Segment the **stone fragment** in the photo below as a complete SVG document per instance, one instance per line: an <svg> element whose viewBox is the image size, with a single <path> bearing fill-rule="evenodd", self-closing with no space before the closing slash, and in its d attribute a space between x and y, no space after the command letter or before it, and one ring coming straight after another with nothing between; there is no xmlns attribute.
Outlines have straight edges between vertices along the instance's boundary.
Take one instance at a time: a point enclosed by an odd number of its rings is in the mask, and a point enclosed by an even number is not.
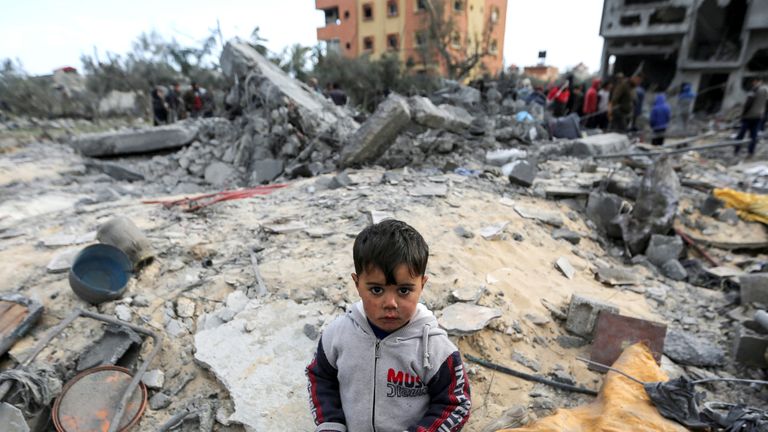
<svg viewBox="0 0 768 432"><path fill-rule="evenodd" d="M616 154L627 150L630 144L628 136L624 134L613 133L594 135L577 140L574 144L571 150L571 154L575 156L598 156L612 154Z"/></svg>
<svg viewBox="0 0 768 432"><path fill-rule="evenodd" d="M161 410L167 408L172 403L172 399L164 393L158 392L150 398L149 403L151 410L156 411Z"/></svg>
<svg viewBox="0 0 768 432"><path fill-rule="evenodd" d="M580 348L588 344L589 342L588 340L577 336L569 335L559 335L556 339L557 343L563 348L569 349L576 348Z"/></svg>
<svg viewBox="0 0 768 432"><path fill-rule="evenodd" d="M605 266L597 268L596 279L605 284L613 286L632 285L637 284L639 281L638 277L634 271L623 267L611 266Z"/></svg>
<svg viewBox="0 0 768 432"><path fill-rule="evenodd" d="M438 320L439 325L450 334L455 335L465 335L474 333L481 330L487 326L490 321L503 315L500 310L472 304L464 303L455 303L443 309L442 315Z"/></svg>
<svg viewBox="0 0 768 432"><path fill-rule="evenodd" d="M574 245L579 244L581 239L581 234L567 229L559 228L552 231L552 238L557 240L561 239L565 240Z"/></svg>
<svg viewBox="0 0 768 432"><path fill-rule="evenodd" d="M112 365L117 364L124 355L133 347L141 345L143 339L135 332L126 326L106 325L104 333L101 338L90 345L78 358L76 369L78 372L95 367L103 365Z"/></svg>
<svg viewBox="0 0 768 432"><path fill-rule="evenodd" d="M510 172L507 175L510 183L526 187L532 186L537 174L537 169L536 165L526 160L519 160L506 165L502 168L502 172L507 166Z"/></svg>
<svg viewBox="0 0 768 432"><path fill-rule="evenodd" d="M411 189L409 192L410 195L418 197L420 196L433 197L431 196L446 197L448 190L448 186L445 184L439 184L431 183L429 184L425 184L419 185Z"/></svg>
<svg viewBox="0 0 768 432"><path fill-rule="evenodd" d="M505 221L492 225L481 228L479 231L480 236L487 240L498 240L502 238L505 227L509 223Z"/></svg>
<svg viewBox="0 0 768 432"><path fill-rule="evenodd" d="M267 224L263 225L264 229L271 233L278 234L286 234L301 231L307 228L307 225L302 222L298 221L288 221L283 223L279 223Z"/></svg>
<svg viewBox="0 0 768 432"><path fill-rule="evenodd" d="M474 233L468 229L461 226L454 227L454 231L458 236L469 239L474 237Z"/></svg>
<svg viewBox="0 0 768 432"><path fill-rule="evenodd" d="M155 389L160 389L164 386L165 376L164 372L158 369L148 371L143 375L141 380L148 388Z"/></svg>
<svg viewBox="0 0 768 432"><path fill-rule="evenodd" d="M607 311L618 314L620 309L612 305L593 299L574 294L572 295L567 314L566 326L566 330L572 333L586 338L591 340L600 312Z"/></svg>
<svg viewBox="0 0 768 432"><path fill-rule="evenodd" d="M739 277L741 303L746 305L753 302L768 305L768 273L754 273L745 275Z"/></svg>
<svg viewBox="0 0 768 432"><path fill-rule="evenodd" d="M512 355L512 359L516 362L530 369L535 372L537 372L540 370L540 366L538 362L534 360L527 357L521 353L517 351L513 351Z"/></svg>
<svg viewBox="0 0 768 432"><path fill-rule="evenodd" d="M718 211L724 207L724 202L721 200L709 194L703 201L700 206L699 210L702 215L711 217L715 215L717 211Z"/></svg>
<svg viewBox="0 0 768 432"><path fill-rule="evenodd" d="M260 159L252 162L250 168L251 171L250 176L250 183L256 185L268 183L276 179L283 171L284 167L284 163L282 160L274 159Z"/></svg>
<svg viewBox="0 0 768 432"><path fill-rule="evenodd" d="M528 153L524 150L514 149L501 149L487 152L485 158L486 163L490 165L501 167L511 162L526 158Z"/></svg>
<svg viewBox="0 0 768 432"><path fill-rule="evenodd" d="M557 269L561 271L566 278L572 279L575 274L575 270L566 257L561 257L556 260L555 265Z"/></svg>
<svg viewBox="0 0 768 432"><path fill-rule="evenodd" d="M593 191L589 195L586 212L587 216L599 229L610 237L617 238L621 238L621 228L616 218L620 215L624 207L624 200L617 195L610 193L597 191Z"/></svg>
<svg viewBox="0 0 768 432"><path fill-rule="evenodd" d="M350 186L352 185L352 181L350 177L346 171L342 171L332 178L327 187L332 190Z"/></svg>
<svg viewBox="0 0 768 432"><path fill-rule="evenodd" d="M669 236L657 234L653 234L650 238L648 245L645 251L645 255L651 263L659 267L671 260L677 260L682 253L684 246L682 239L678 236Z"/></svg>
<svg viewBox="0 0 768 432"><path fill-rule="evenodd" d="M72 147L85 156L98 157L145 153L182 147L193 141L197 134L197 128L193 123L180 122L173 125L162 126L136 130L87 134L79 135L71 141Z"/></svg>
<svg viewBox="0 0 768 432"><path fill-rule="evenodd" d="M223 383L235 405L235 412L227 421L244 424L245 430L271 431L288 430L314 430L314 425L303 398L297 396L306 394L306 377L300 372L309 364L316 349L316 341L310 340L304 333L305 324L315 325L317 321L316 313L330 313L334 307L326 304L310 302L303 304L298 304L292 300L277 299L265 305L262 300L253 300L231 321L212 329L198 332L194 337L195 351L195 360L210 370ZM247 321L259 324L250 332L244 331Z"/></svg>
<svg viewBox="0 0 768 432"><path fill-rule="evenodd" d="M189 318L193 317L195 313L195 309L196 305L194 301L186 297L182 297L177 300L176 305L176 312L179 317L184 318Z"/></svg>
<svg viewBox="0 0 768 432"><path fill-rule="evenodd" d="M131 309L127 306L122 304L120 304L115 307L115 316L122 321L130 322L132 317L132 313Z"/></svg>
<svg viewBox="0 0 768 432"><path fill-rule="evenodd" d="M716 345L714 335L695 335L691 333L674 329L668 330L664 346L664 354L676 362L682 364L702 367L717 366L724 364L725 358L725 354L723 350Z"/></svg>
<svg viewBox="0 0 768 432"><path fill-rule="evenodd" d="M385 153L405 126L410 122L411 114L406 99L392 92L386 100L379 105L376 110L360 128L350 136L344 145L341 154L341 166L347 166L358 165L373 162Z"/></svg>
<svg viewBox="0 0 768 432"><path fill-rule="evenodd" d="M456 133L460 133L470 126L472 120L472 116L457 116L447 110L443 109L443 106L437 107L427 98L419 96L413 96L408 99L410 109L414 122L435 129L444 129Z"/></svg>
<svg viewBox="0 0 768 432"><path fill-rule="evenodd" d="M144 175L116 163L93 160L89 160L85 162L86 167L98 170L118 181L141 181L145 180Z"/></svg>
<svg viewBox="0 0 768 432"><path fill-rule="evenodd" d="M303 330L304 334L311 340L317 340L319 336L319 332L316 326L308 323L304 325Z"/></svg>
<svg viewBox="0 0 768 432"><path fill-rule="evenodd" d="M730 225L734 226L738 224L739 218L738 214L735 209L731 208L727 208L719 211L717 215L717 219L722 222L728 223Z"/></svg>
<svg viewBox="0 0 768 432"><path fill-rule="evenodd" d="M377 224L385 220L395 219L394 215L390 212L374 210L371 210L368 212L369 216L369 220L371 224Z"/></svg>
<svg viewBox="0 0 768 432"><path fill-rule="evenodd" d="M81 250L80 248L74 248L61 251L56 254L47 265L46 268L49 273L59 273L68 271L72 265L74 260L76 256Z"/></svg>
<svg viewBox="0 0 768 432"><path fill-rule="evenodd" d="M30 431L29 427L21 410L10 404L3 401L0 405L0 422L3 426L3 431L8 432L28 432Z"/></svg>
<svg viewBox="0 0 768 432"><path fill-rule="evenodd" d="M525 315L526 319L535 325L539 326L543 326L551 322L552 321L548 318L537 314L529 313Z"/></svg>
<svg viewBox="0 0 768 432"><path fill-rule="evenodd" d="M751 367L762 368L768 367L768 363L765 355L768 348L768 335L763 331L758 331L758 327L756 324L753 329L748 328L745 323L737 323L733 338L733 351L734 359L738 362Z"/></svg>
<svg viewBox="0 0 768 432"><path fill-rule="evenodd" d="M563 227L563 221L561 215L555 212L543 210L535 207L521 204L514 204L514 210L522 217L528 219L534 219L547 224L557 227Z"/></svg>
<svg viewBox="0 0 768 432"><path fill-rule="evenodd" d="M482 295L484 291L482 287L480 288L468 286L462 286L451 291L451 294L454 299L461 302L477 302Z"/></svg>
<svg viewBox="0 0 768 432"><path fill-rule="evenodd" d="M662 265L661 270L664 275L673 280L677 281L681 281L687 278L688 274L685 268L680 262L679 260L674 259L668 261Z"/></svg>
<svg viewBox="0 0 768 432"><path fill-rule="evenodd" d="M222 186L232 179L236 172L234 168L228 164L220 162L213 162L206 167L204 174L205 181L210 184L216 186Z"/></svg>
<svg viewBox="0 0 768 432"><path fill-rule="evenodd" d="M175 337L179 337L183 335L187 334L188 330L179 320L175 319L170 319L166 325L166 331L170 336Z"/></svg>

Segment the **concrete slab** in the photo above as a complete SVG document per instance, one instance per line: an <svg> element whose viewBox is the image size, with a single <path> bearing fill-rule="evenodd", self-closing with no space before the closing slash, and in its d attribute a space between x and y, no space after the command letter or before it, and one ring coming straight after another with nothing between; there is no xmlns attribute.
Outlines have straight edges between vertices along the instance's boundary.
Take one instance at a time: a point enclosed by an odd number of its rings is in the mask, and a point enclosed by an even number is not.
<svg viewBox="0 0 768 432"><path fill-rule="evenodd" d="M183 122L172 125L135 130L88 134L80 135L69 143L73 148L84 155L94 157L98 157L145 153L177 148L181 147L192 142L197 135L197 126L192 123Z"/></svg>
<svg viewBox="0 0 768 432"><path fill-rule="evenodd" d="M450 334L455 335L467 335L481 330L487 326L490 321L501 316L502 314L501 310L467 303L455 303L442 310L442 314L438 320L439 325Z"/></svg>
<svg viewBox="0 0 768 432"><path fill-rule="evenodd" d="M320 313L331 314L334 307L321 303L308 303L300 305L290 300L275 300L266 305L260 300L253 300L230 321L213 329L200 331L195 336L195 359L213 372L228 390L236 409L228 420L243 424L246 431L315 430L307 402L307 381L303 371L310 362L316 349L316 342L309 339L304 333L304 325L317 325ZM252 332L245 331L246 324L250 324Z"/></svg>

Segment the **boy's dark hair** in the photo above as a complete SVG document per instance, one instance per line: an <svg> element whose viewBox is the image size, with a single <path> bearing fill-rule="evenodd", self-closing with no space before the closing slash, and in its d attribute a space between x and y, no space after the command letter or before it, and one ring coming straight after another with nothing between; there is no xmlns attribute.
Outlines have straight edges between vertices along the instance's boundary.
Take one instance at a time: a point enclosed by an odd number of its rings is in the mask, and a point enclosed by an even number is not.
<svg viewBox="0 0 768 432"><path fill-rule="evenodd" d="M423 237L412 227L404 222L397 220L387 220L367 227L357 235L353 248L353 257L356 274L359 274L373 267L379 267L385 275L387 285L396 285L395 270L400 264L406 264L412 276L421 276L425 274L429 251L428 247Z"/></svg>

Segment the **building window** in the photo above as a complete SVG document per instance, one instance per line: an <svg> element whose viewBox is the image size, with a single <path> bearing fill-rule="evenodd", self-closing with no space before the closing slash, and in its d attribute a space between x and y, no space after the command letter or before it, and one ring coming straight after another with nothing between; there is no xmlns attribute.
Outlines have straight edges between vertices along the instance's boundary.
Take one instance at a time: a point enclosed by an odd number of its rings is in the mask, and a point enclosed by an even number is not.
<svg viewBox="0 0 768 432"><path fill-rule="evenodd" d="M344 19L349 19L350 15L349 9L348 11L347 9L344 13Z"/></svg>
<svg viewBox="0 0 768 432"><path fill-rule="evenodd" d="M492 55L494 55L498 54L498 43L496 39L492 40L490 44L489 51Z"/></svg>
<svg viewBox="0 0 768 432"><path fill-rule="evenodd" d="M399 38L398 34L391 34L387 35L387 48L390 50L398 50L399 48Z"/></svg>
<svg viewBox="0 0 768 432"><path fill-rule="evenodd" d="M453 5L453 7L454 11L458 12L462 12L464 9L464 4L463 0L454 0Z"/></svg>
<svg viewBox="0 0 768 432"><path fill-rule="evenodd" d="M451 40L451 44L453 48L461 48L461 36L458 32L454 32L452 35Z"/></svg>
<svg viewBox="0 0 768 432"><path fill-rule="evenodd" d="M398 4L397 0L389 0L387 4L387 12L389 17L397 17L398 15Z"/></svg>
<svg viewBox="0 0 768 432"><path fill-rule="evenodd" d="M416 5L417 12L418 11L423 11L427 9L426 2L426 0L417 0Z"/></svg>
<svg viewBox="0 0 768 432"><path fill-rule="evenodd" d="M371 36L367 36L369 37L364 37L363 42L363 46L364 50L371 51L374 49L374 38Z"/></svg>
<svg viewBox="0 0 768 432"><path fill-rule="evenodd" d="M373 20L373 4L371 3L365 3L367 4L363 4L362 9L363 7L363 20L367 21L372 20Z"/></svg>
<svg viewBox="0 0 768 432"><path fill-rule="evenodd" d="M423 31L419 31L415 33L415 37L414 38L416 47L417 46L422 46L426 45L426 33Z"/></svg>
<svg viewBox="0 0 768 432"><path fill-rule="evenodd" d="M493 6L491 10L490 18L492 23L497 23L499 19L500 12L498 7L494 6Z"/></svg>
<svg viewBox="0 0 768 432"><path fill-rule="evenodd" d="M349 50L351 49L351 43L347 42L345 45L346 49Z"/></svg>

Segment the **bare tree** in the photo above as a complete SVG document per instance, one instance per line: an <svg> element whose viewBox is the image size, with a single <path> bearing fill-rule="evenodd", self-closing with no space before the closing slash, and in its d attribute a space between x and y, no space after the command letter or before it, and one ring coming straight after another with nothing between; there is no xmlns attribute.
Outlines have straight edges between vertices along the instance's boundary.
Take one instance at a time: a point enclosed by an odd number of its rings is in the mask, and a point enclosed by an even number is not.
<svg viewBox="0 0 768 432"><path fill-rule="evenodd" d="M460 80L467 76L484 58L495 54L491 36L496 23L491 18L491 13L482 30L482 34L464 34L463 41L452 11L453 6L451 0L421 0L420 3L427 12L428 19L421 31L424 39L418 47L422 63L426 67L437 58L445 65L448 78ZM458 3L466 8L466 1Z"/></svg>

